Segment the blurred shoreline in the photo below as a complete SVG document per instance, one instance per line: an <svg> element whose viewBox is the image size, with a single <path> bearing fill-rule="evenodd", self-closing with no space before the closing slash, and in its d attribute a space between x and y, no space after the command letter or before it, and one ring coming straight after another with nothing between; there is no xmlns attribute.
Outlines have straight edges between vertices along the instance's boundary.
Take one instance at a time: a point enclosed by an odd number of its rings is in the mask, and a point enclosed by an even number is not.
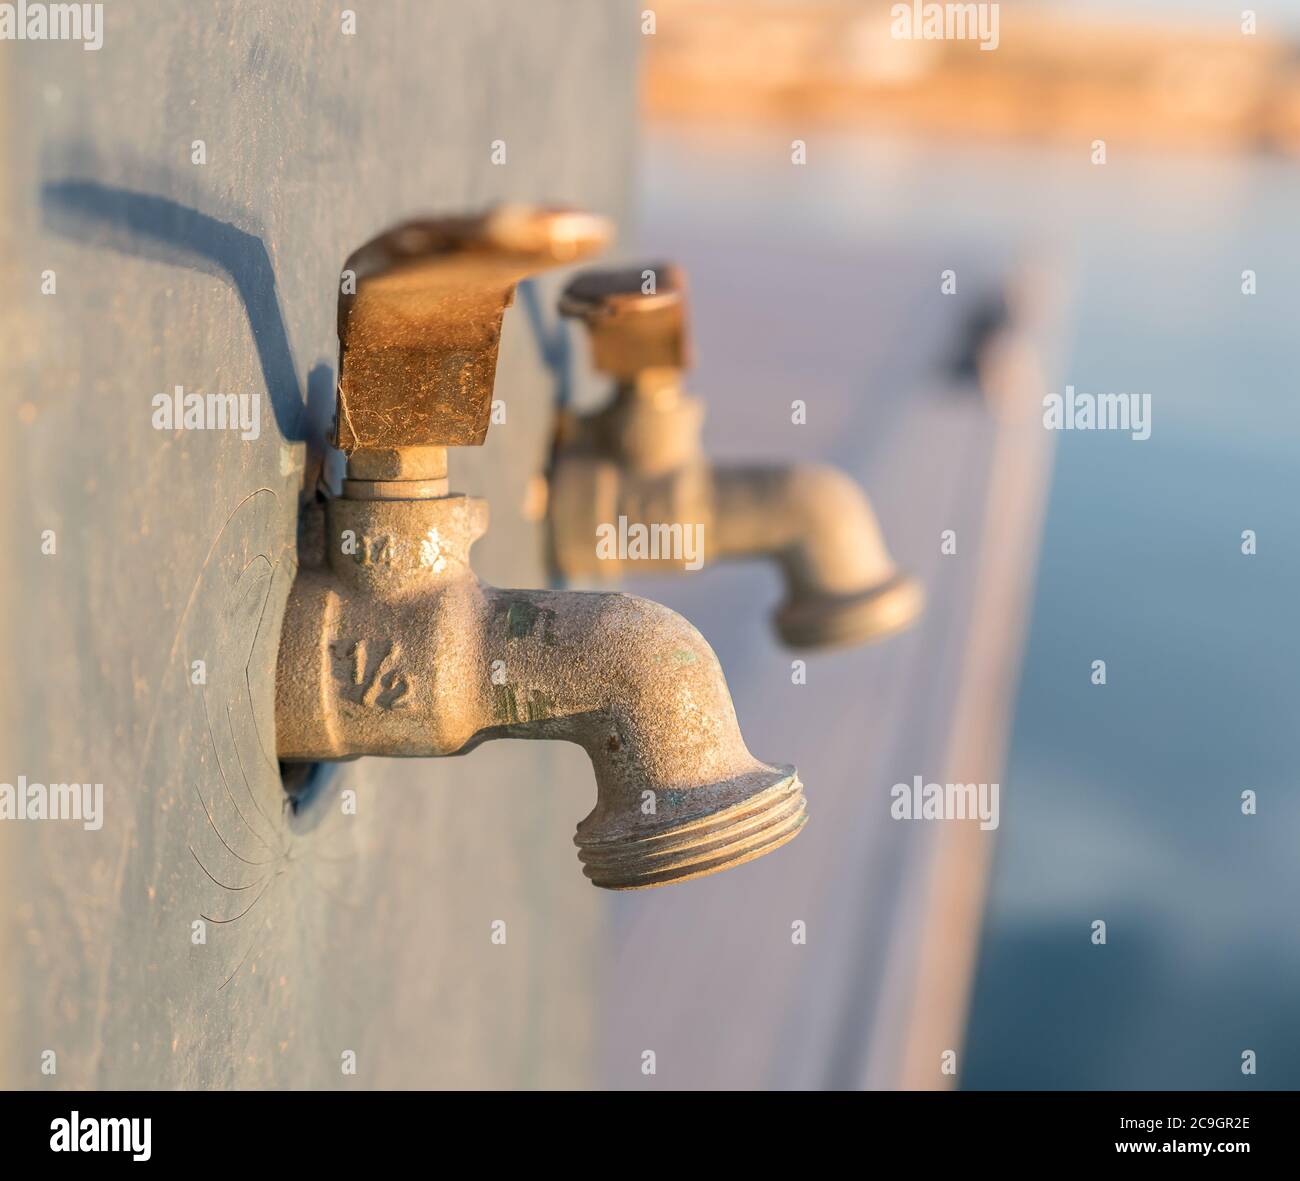
<svg viewBox="0 0 1300 1181"><path fill-rule="evenodd" d="M655 35L646 37L642 106L651 119L768 121L791 118L833 124L1029 140L1080 139L1300 154L1300 51L1276 33L1242 33L1240 12L1221 19L1160 19L1156 14L1001 4L997 49L987 53L978 40L898 39L891 35L891 4L814 0L755 4L750 0L660 0Z"/></svg>

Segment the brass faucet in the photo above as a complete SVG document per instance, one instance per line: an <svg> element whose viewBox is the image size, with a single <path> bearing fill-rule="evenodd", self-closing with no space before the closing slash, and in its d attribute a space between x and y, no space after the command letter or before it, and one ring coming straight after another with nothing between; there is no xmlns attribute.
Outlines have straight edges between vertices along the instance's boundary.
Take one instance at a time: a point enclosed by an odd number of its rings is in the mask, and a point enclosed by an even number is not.
<svg viewBox="0 0 1300 1181"><path fill-rule="evenodd" d="M614 380L612 399L600 410L584 415L561 413L549 478L547 506L550 563L556 572L567 577L614 578L633 573L693 569L711 560L765 556L776 559L785 575L786 594L774 617L780 639L794 647L848 644L879 639L908 627L923 611L922 585L895 567L868 499L854 481L833 467L812 464L712 464L700 445L703 405L685 391L681 376L690 363L684 275L675 265L654 265L583 272L570 283L560 299L560 313L580 320L589 329L594 367ZM620 549L599 545L617 526ZM702 552L686 553L692 539L702 542Z"/></svg>
<svg viewBox="0 0 1300 1181"><path fill-rule="evenodd" d="M482 444L488 427L501 322L520 277L577 260L603 245L608 227L595 216L569 211L504 206L482 216L407 223L370 242L349 259L339 316L340 366L335 442L348 456L343 490L303 522L300 565L282 628L277 679L276 725L279 756L286 762L348 759L366 755L418 757L460 755L493 738L557 739L581 744L594 764L598 800L575 834L585 874L598 886L620 889L654 886L711 873L757 857L793 838L806 819L802 786L794 768L764 765L749 753L740 735L730 694L714 653L691 624L661 605L625 594L499 589L482 584L469 565L470 546L488 527L486 502L448 490L447 447Z"/></svg>

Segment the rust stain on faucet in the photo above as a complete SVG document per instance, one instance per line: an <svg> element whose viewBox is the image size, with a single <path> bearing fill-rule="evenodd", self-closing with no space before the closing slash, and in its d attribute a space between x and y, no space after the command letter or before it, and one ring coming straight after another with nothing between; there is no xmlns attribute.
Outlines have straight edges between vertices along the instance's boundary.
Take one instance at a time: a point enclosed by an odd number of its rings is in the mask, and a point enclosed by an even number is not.
<svg viewBox="0 0 1300 1181"><path fill-rule="evenodd" d="M349 456L343 494L311 509L302 529L303 550L283 625L277 677L276 727L279 756L286 761L338 760L368 755L423 757L462 755L491 739L555 739L582 745L596 772L597 802L574 836L585 873L599 887L630 889L667 884L730 868L777 848L797 834L806 819L802 786L793 768L762 763L745 748L724 676L711 649L691 624L659 604L624 594L498 589L481 583L470 566L470 547L488 528L485 502L449 491L445 447L481 443L487 427L501 320L517 279L545 267L571 262L601 246L608 231L599 219L570 211L509 207L480 217L417 222L379 237L348 260L357 283L341 302L338 444Z"/></svg>
<svg viewBox="0 0 1300 1181"><path fill-rule="evenodd" d="M703 406L683 389L682 374L692 360L683 272L669 263L585 272L576 277L561 295L560 310L588 327L594 366L614 380L612 400L596 413L560 417L546 503L552 568L569 577L618 578L634 572L693 569L709 561L767 556L782 568L787 593L774 618L778 634L789 646L824 646L877 640L908 627L923 611L924 595L920 583L895 567L868 499L855 482L832 467L808 464L713 464L700 446ZM692 561L683 553L601 553L596 542L600 531L617 523L702 537L704 550Z"/></svg>

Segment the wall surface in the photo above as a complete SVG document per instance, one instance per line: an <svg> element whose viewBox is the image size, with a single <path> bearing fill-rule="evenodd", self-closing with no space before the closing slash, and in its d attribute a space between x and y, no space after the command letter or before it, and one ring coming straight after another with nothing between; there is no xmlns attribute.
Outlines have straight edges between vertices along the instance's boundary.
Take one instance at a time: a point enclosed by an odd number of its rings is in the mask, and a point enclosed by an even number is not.
<svg viewBox="0 0 1300 1181"><path fill-rule="evenodd" d="M209 5L113 0L101 51L66 43L5 43L0 49L6 312L3 331L4 652L0 782L103 782L103 828L36 819L0 824L0 1084L9 1087L345 1087L582 1085L594 1054L590 1021L599 897L581 876L570 836L595 796L584 755L556 744L491 743L462 760L366 761L346 767L300 816L287 811L274 757L271 699L279 613L291 579L299 488L332 413L337 275L348 252L393 222L419 212L474 210L495 199L561 200L620 217L631 160L637 26L632 7L603 0L354 3L356 34L343 33L337 6L303 1ZM475 551L480 574L498 584L540 585L540 541L521 513L527 480L542 460L553 383L544 358L558 278L550 278L508 312L497 389L508 415L480 451L452 455L454 486L490 498L494 526ZM261 395L260 435L153 429L151 398L180 384L186 391ZM506 164L491 163L491 141L505 140ZM506 921L507 943L491 943L493 921ZM357 793L355 816L340 806L347 788Z"/></svg>

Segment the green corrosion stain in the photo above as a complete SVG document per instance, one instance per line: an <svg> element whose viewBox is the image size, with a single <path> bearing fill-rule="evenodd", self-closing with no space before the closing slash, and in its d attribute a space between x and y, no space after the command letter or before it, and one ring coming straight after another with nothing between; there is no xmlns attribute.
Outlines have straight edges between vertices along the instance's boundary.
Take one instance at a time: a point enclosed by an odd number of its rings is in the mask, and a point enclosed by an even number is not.
<svg viewBox="0 0 1300 1181"><path fill-rule="evenodd" d="M541 640L549 644L554 642L553 627L555 612L550 609L541 607L527 599L514 599L509 601L506 611L506 625L510 637L516 639L527 638L535 632L540 621L542 628Z"/></svg>
<svg viewBox="0 0 1300 1181"><path fill-rule="evenodd" d="M523 689L511 684L494 686L494 706L496 718L499 724L512 725L543 720L554 715L553 701L545 691Z"/></svg>
<svg viewBox="0 0 1300 1181"><path fill-rule="evenodd" d="M675 662L678 666L692 664L697 661L697 656L694 651L686 649L677 649L673 655Z"/></svg>

